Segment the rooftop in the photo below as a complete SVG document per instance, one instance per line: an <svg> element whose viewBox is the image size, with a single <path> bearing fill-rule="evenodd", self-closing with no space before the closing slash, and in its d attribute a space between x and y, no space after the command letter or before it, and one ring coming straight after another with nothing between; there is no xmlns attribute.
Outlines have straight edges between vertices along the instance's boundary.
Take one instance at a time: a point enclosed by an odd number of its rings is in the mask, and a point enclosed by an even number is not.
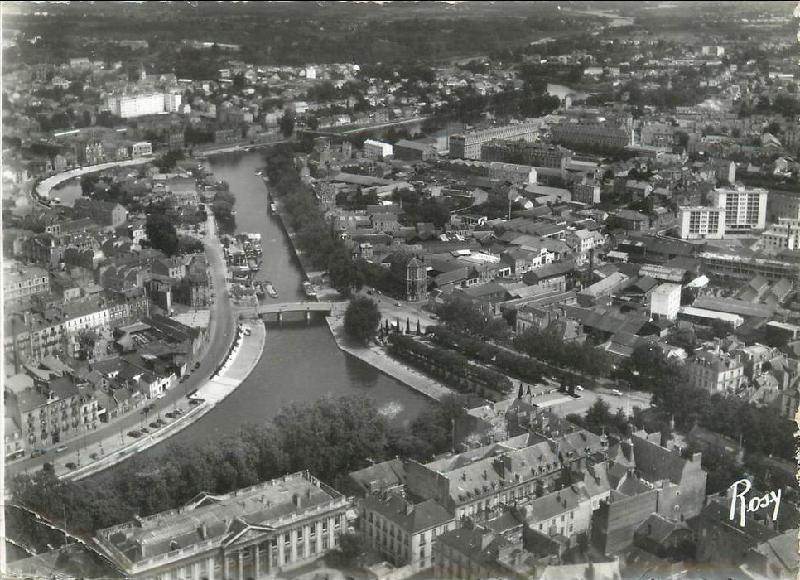
<svg viewBox="0 0 800 580"><path fill-rule="evenodd" d="M340 494L317 480L306 472L299 472L264 483L223 495L200 494L183 507L98 531L97 538L100 542L119 551L131 562L136 563L208 540L223 540L229 535L235 535L237 526L243 529L249 525L269 526L278 527L293 517L341 498Z"/></svg>

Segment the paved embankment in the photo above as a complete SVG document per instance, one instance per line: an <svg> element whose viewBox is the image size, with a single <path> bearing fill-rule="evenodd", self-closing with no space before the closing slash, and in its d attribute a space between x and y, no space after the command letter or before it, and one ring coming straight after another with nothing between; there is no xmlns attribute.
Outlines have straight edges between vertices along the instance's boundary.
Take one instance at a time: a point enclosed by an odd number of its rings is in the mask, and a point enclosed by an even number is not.
<svg viewBox="0 0 800 580"><path fill-rule="evenodd" d="M147 156L139 158L120 161L109 162L95 165L82 167L66 171L47 178L40 182L36 187L36 192L40 197L47 198L53 188L66 181L83 175L97 172L117 167L123 167L139 165L155 160L153 156Z"/></svg>
<svg viewBox="0 0 800 580"><path fill-rule="evenodd" d="M66 463L78 463L73 455L60 457L54 466L57 474L64 479L73 480L81 479L119 463L131 455L145 450L163 441L197 421L233 392L247 377L259 361L266 341L266 329L264 324L253 324L250 336L243 336L221 368L219 373L203 384L192 398L204 399L202 403L190 407L186 413L145 437L134 439L120 433L100 442L96 449L85 449L83 457L87 460L91 452L102 454L99 459L73 470L67 468Z"/></svg>
<svg viewBox="0 0 800 580"><path fill-rule="evenodd" d="M353 346L344 335L344 320L342 316L325 317L330 329L337 344L342 351L359 359L418 392L432 399L440 401L447 395L453 395L457 393L439 382L390 357L381 347L374 345L367 347Z"/></svg>

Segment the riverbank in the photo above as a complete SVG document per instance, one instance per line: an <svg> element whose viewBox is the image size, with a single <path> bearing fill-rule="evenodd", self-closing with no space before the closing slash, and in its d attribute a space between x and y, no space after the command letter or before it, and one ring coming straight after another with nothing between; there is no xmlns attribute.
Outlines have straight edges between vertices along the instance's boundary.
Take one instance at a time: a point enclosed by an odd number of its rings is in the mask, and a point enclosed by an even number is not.
<svg viewBox="0 0 800 580"><path fill-rule="evenodd" d="M263 352L266 341L266 327L262 324L254 324L250 336L243 336L234 348L218 374L203 384L191 398L204 401L192 407L178 418L143 438L132 441L121 433L113 435L99 443L96 450L92 448L84 449L84 457L93 452L101 457L87 465L73 469L66 468L66 463L80 463L80 452L60 457L59 461L53 463L56 475L66 480L79 480L108 468L169 438L202 418L236 389L243 382L256 366Z"/></svg>
<svg viewBox="0 0 800 580"><path fill-rule="evenodd" d="M441 383L415 370L388 356L386 352L378 346L361 347L350 344L344 332L344 316L325 317L333 337L340 350L366 363L423 395L438 402L442 401L447 395L454 395L457 393Z"/></svg>
<svg viewBox="0 0 800 580"><path fill-rule="evenodd" d="M446 396L456 394L451 389L387 356L380 347L358 347L350 344L344 334L344 307L325 319L336 344L341 351L360 360L426 397L439 402ZM289 228L282 215L280 200L271 195L267 178L262 176L268 195L268 200L276 205L276 211L271 213L279 222L288 240L302 272L307 279L321 278L323 272L310 271L310 265L306 263L302 252L295 245L295 234ZM317 300L334 300L340 296L337 291L329 287L321 286L317 296Z"/></svg>
<svg viewBox="0 0 800 580"><path fill-rule="evenodd" d="M152 162L155 158L151 155L134 159L110 162L78 168L63 172L49 177L40 182L36 187L36 194L42 198L48 198L52 189L62 183L84 175L119 167L124 167L140 165L148 162Z"/></svg>

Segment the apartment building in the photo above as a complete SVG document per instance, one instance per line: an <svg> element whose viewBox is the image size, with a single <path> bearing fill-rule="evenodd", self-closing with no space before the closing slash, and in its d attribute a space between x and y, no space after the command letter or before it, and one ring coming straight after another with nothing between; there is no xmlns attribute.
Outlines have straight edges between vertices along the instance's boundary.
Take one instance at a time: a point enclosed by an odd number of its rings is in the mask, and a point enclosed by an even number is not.
<svg viewBox="0 0 800 580"><path fill-rule="evenodd" d="M796 250L800 249L800 219L783 218L779 218L778 223L772 225L762 233L760 239L762 248L766 250L772 250L778 252L788 250Z"/></svg>
<svg viewBox="0 0 800 580"><path fill-rule="evenodd" d="M149 516L98 531L95 540L131 579L156 580L168 578L190 580L240 580L283 577L286 571L314 561L338 546L341 535L347 531L346 511L352 506L348 499L307 472L299 472L222 495L200 494L183 507Z"/></svg>
<svg viewBox="0 0 800 580"><path fill-rule="evenodd" d="M452 135L450 139L450 157L455 158L481 160L481 149L484 144L494 140L519 140L529 142L536 141L543 121L535 121L508 125L479 130L468 131L462 134Z"/></svg>
<svg viewBox="0 0 800 580"><path fill-rule="evenodd" d="M630 144L631 138L629 132L622 128L612 124L602 123L564 123L551 127L552 141L569 147L608 151L623 149Z"/></svg>
<svg viewBox="0 0 800 580"><path fill-rule="evenodd" d="M580 182L575 182L572 187L572 201L583 203L589 205L599 204L601 200L601 187L599 183L592 179L583 178Z"/></svg>
<svg viewBox="0 0 800 580"><path fill-rule="evenodd" d="M742 233L748 233L753 230L765 230L766 223L768 191L762 188L749 188L741 185L713 189L711 194L712 206L716 208L725 209L725 233L731 234Z"/></svg>
<svg viewBox="0 0 800 580"><path fill-rule="evenodd" d="M482 145L480 159L484 161L492 161L522 164L538 167L544 167L558 169L564 168L573 156L573 152L566 148L548 143L536 142L514 141L492 140Z"/></svg>
<svg viewBox="0 0 800 580"><path fill-rule="evenodd" d="M702 206L682 206L678 208L678 223L679 235L681 239L689 240L708 239L723 239L725 231L725 211L721 208Z"/></svg>
<svg viewBox="0 0 800 580"><path fill-rule="evenodd" d="M800 193L794 192L771 190L767 200L767 219L772 222L777 222L781 217L796 220L800 220Z"/></svg>
<svg viewBox="0 0 800 580"><path fill-rule="evenodd" d="M171 93L156 92L126 95L116 95L106 98L105 107L114 115L124 119L176 111L180 108L182 98L180 93Z"/></svg>
<svg viewBox="0 0 800 580"><path fill-rule="evenodd" d="M370 139L367 139L363 145L363 156L370 159L381 160L386 157L393 155L393 148L392 144Z"/></svg>
<svg viewBox="0 0 800 580"><path fill-rule="evenodd" d="M5 260L3 264L3 299L5 304L9 305L21 302L32 296L39 294L47 294L50 290L50 276L46 270L37 266L24 266L13 260Z"/></svg>
<svg viewBox="0 0 800 580"><path fill-rule="evenodd" d="M19 426L21 431L21 443L26 450L40 449L67 440L96 428L99 420L99 406L92 386L60 368L53 370L35 368L33 385L17 391L12 388L7 388L5 394L8 407L5 415L12 418ZM53 367L63 367L63 364L57 364ZM53 358L56 363L61 362Z"/></svg>
<svg viewBox="0 0 800 580"><path fill-rule="evenodd" d="M720 351L698 350L686 363L691 383L694 387L707 390L713 393L722 392L722 393L736 391L745 381L745 368L739 358Z"/></svg>
<svg viewBox="0 0 800 580"><path fill-rule="evenodd" d="M363 536L367 544L381 553L396 567L409 566L414 572L433 566L434 543L439 536L456 527L456 522L452 514L434 500L428 500L415 504L395 492L386 492L367 495L362 502L361 517L363 528Z"/></svg>

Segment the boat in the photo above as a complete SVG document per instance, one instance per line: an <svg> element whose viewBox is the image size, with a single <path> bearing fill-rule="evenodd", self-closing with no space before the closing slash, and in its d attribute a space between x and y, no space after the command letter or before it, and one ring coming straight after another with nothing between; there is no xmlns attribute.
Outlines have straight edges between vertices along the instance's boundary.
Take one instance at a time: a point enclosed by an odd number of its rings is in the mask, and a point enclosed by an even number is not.
<svg viewBox="0 0 800 580"><path fill-rule="evenodd" d="M277 213L277 207L275 203L273 202L269 205L271 213Z"/></svg>
<svg viewBox="0 0 800 580"><path fill-rule="evenodd" d="M257 260L252 258L248 260L248 266L250 271L252 272L256 272L260 270L260 267Z"/></svg>
<svg viewBox="0 0 800 580"><path fill-rule="evenodd" d="M276 289L274 287L271 282L267 281L265 283L266 292L273 299L278 297L278 293Z"/></svg>
<svg viewBox="0 0 800 580"><path fill-rule="evenodd" d="M263 298L265 294L265 291L263 285L259 282L258 281L255 285L256 295L259 299Z"/></svg>
<svg viewBox="0 0 800 580"><path fill-rule="evenodd" d="M316 289L312 283L307 281L302 283L303 290L305 294L308 298L317 298L317 294Z"/></svg>

